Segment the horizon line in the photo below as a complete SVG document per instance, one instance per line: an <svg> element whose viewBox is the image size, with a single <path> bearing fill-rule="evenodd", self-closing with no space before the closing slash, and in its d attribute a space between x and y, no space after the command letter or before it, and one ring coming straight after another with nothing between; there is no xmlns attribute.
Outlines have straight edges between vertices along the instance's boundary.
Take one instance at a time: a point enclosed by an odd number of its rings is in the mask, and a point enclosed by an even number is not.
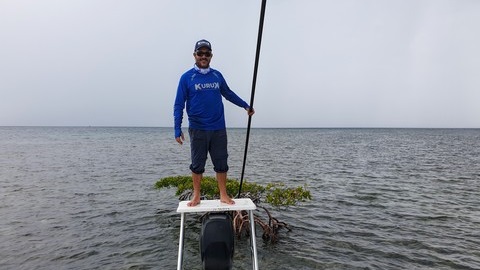
<svg viewBox="0 0 480 270"><path fill-rule="evenodd" d="M363 126L341 127L333 127L335 126L327 127L318 127L295 126L291 127L251 127L251 129L480 129L480 127L382 127L378 126L368 127ZM153 126L131 125L127 125L123 126L117 125L0 125L0 127L55 127L62 128L60 127L81 128L172 128L173 130L173 126ZM247 127L227 127L227 129L247 129ZM181 127L187 129L189 127Z"/></svg>

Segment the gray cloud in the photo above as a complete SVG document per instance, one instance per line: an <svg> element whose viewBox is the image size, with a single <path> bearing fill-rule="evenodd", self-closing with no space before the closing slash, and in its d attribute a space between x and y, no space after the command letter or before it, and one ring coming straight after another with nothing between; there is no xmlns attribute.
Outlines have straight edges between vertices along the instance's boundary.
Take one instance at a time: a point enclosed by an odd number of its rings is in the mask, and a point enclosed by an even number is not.
<svg viewBox="0 0 480 270"><path fill-rule="evenodd" d="M472 0L408 1L351 0L331 1L284 1L268 1L265 22L255 104L257 112L252 125L261 127L480 127L480 75L480 36L476 33L480 20L480 2ZM260 1L129 1L21 1L7 0L0 2L0 125L81 125L172 126L172 107L179 76L193 65L192 51L195 40L208 38L213 43L214 57L211 65L222 71L232 89L249 102L255 52ZM233 105L226 105L228 126L246 126L245 113Z"/></svg>

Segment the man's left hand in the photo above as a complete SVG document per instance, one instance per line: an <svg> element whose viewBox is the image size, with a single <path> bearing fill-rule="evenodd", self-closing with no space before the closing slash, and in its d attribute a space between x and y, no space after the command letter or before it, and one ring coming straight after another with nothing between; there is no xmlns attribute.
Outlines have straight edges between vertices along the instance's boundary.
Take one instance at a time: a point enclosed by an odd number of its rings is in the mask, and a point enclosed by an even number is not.
<svg viewBox="0 0 480 270"><path fill-rule="evenodd" d="M255 112L256 111L252 108L248 107L245 109L247 110L247 114L250 116L252 116Z"/></svg>

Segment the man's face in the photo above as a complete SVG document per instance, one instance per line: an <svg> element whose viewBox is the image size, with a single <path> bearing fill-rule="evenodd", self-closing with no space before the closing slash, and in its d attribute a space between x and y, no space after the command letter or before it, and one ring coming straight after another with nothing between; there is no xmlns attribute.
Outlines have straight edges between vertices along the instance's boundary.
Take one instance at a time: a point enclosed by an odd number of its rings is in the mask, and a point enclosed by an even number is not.
<svg viewBox="0 0 480 270"><path fill-rule="evenodd" d="M213 55L209 49L203 47L194 52L194 56L196 64L199 68L208 68L209 66L209 64Z"/></svg>

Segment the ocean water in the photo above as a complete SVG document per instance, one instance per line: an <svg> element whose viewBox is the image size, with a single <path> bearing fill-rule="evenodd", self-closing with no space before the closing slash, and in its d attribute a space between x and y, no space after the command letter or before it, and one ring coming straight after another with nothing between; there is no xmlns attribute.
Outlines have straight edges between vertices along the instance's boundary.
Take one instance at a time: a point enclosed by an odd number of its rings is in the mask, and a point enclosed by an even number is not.
<svg viewBox="0 0 480 270"><path fill-rule="evenodd" d="M260 269L480 269L480 129L252 129L245 175L246 181L261 183L281 182L289 186L305 185L312 192L313 200L292 207L271 209L273 215L291 226L292 232L281 231L278 243L272 244L257 238ZM35 127L0 127L0 269L176 269L180 216L175 212L178 202L173 189L157 190L152 187L159 178L174 175L189 175L189 144L181 146L174 142L172 128ZM200 227L197 215L187 215L184 269L200 269L198 235ZM230 178L240 178L246 129L229 129ZM251 269L248 239L240 239L235 242L234 269ZM215 175L209 163L206 174Z"/></svg>

